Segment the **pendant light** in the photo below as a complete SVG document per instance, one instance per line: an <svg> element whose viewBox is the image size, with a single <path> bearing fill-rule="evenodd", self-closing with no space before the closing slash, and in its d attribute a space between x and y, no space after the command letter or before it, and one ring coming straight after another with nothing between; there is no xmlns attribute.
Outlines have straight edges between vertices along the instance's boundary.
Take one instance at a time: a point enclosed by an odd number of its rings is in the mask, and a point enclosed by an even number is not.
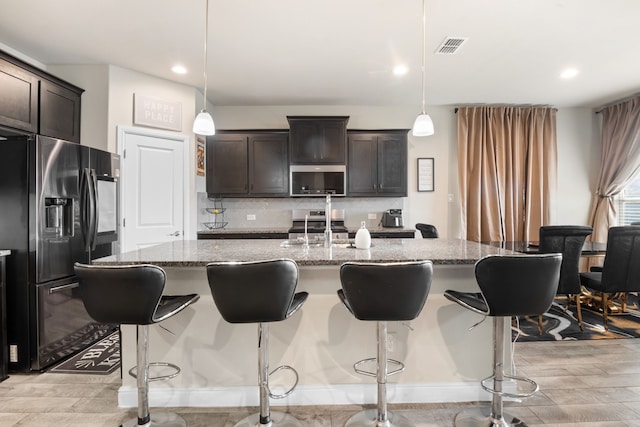
<svg viewBox="0 0 640 427"><path fill-rule="evenodd" d="M204 89L203 108L200 113L196 117L193 126L193 133L200 135L215 135L215 125L212 116L206 111L207 95L207 50L208 28L208 10L209 0L205 0L206 4L205 13L205 28L204 51Z"/></svg>
<svg viewBox="0 0 640 427"><path fill-rule="evenodd" d="M431 118L425 111L425 69L426 55L425 51L426 47L426 13L425 0L423 0L423 14L422 25L423 29L422 48L422 109L420 115L418 115L414 123L412 134L419 137L424 136L429 136L434 134L434 126Z"/></svg>

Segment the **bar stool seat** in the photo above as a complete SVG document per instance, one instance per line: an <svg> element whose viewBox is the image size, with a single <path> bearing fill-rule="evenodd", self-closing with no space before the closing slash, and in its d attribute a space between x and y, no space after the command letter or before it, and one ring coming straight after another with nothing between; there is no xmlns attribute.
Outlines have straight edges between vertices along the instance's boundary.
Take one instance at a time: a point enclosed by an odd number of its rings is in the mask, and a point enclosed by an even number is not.
<svg viewBox="0 0 640 427"><path fill-rule="evenodd" d="M506 322L513 316L538 315L547 311L551 305L556 294L559 280L562 257L558 252L551 254L500 256L488 256L478 261L475 266L475 277L481 292L477 293L461 292L453 290L446 290L444 295L448 299L475 313L493 318L493 331L494 363L492 375L480 381L482 388L492 394L491 407L483 406L471 408L456 415L454 422L455 427L494 427L527 426L524 422L514 416L503 412L503 397L524 398L532 395L539 389L536 382L528 378L506 374L504 370L504 339ZM503 385L505 377L529 388L521 392L508 392L504 390Z"/></svg>
<svg viewBox="0 0 640 427"><path fill-rule="evenodd" d="M413 425L406 417L387 411L386 383L388 376L404 371L403 362L387 358L387 321L407 321L415 319L422 311L431 287L433 269L431 260L418 262L386 263L368 263L348 262L343 264L340 269L341 288L336 292L346 308L359 320L377 322L377 357L362 360L354 363L354 369L357 373L377 377L377 408L359 412L350 417L345 424L346 427L372 426L381 427L404 427ZM373 360L377 361L375 373L361 369L360 365ZM394 369L389 372L389 364L394 365Z"/></svg>
<svg viewBox="0 0 640 427"><path fill-rule="evenodd" d="M138 417L125 422L122 426L151 426L182 427L187 425L184 419L175 413L165 412L150 414L148 398L149 382L173 378L180 372L180 368L174 364L162 362L148 362L148 331L149 325L161 322L177 314L199 299L198 294L163 296L166 280L166 274L162 268L154 265L98 266L75 263L74 269L79 281L79 292L87 312L97 322L105 323L137 325L137 364L129 373L137 379L138 399ZM149 378L149 367L154 365L167 366L173 369L169 374Z"/></svg>
<svg viewBox="0 0 640 427"><path fill-rule="evenodd" d="M298 280L298 266L292 259L275 259L253 262L216 262L207 265L207 277L214 302L224 320L230 323L258 323L258 376L260 412L249 416L237 423L236 427L274 426L293 427L302 427L301 423L292 415L282 412L271 412L269 404L269 398L281 399L293 392L298 382L298 374L292 366L282 365L269 372L268 349L269 323L283 321L298 311L308 297L308 292L295 292ZM293 386L281 394L273 394L269 387L269 376L275 372L284 369L293 372L295 379Z"/></svg>

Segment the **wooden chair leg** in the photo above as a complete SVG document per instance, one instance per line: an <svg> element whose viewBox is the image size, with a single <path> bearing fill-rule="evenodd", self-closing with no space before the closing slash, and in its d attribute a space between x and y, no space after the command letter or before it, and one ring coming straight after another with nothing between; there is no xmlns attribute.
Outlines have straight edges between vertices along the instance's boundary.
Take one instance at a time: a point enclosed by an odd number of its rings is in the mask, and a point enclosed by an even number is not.
<svg viewBox="0 0 640 427"><path fill-rule="evenodd" d="M582 318L581 307L580 294L576 294L575 296L576 308L576 315L578 322L579 327L581 331L584 331L583 321Z"/></svg>
<svg viewBox="0 0 640 427"><path fill-rule="evenodd" d="M543 331L542 324L542 315L538 315L538 329L539 335L542 335L542 329Z"/></svg>

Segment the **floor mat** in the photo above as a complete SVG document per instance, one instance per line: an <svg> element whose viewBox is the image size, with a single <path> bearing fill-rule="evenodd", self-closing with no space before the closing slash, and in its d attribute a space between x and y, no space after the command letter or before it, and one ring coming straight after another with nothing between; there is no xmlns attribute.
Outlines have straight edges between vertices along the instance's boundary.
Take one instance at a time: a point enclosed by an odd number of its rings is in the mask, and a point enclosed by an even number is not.
<svg viewBox="0 0 640 427"><path fill-rule="evenodd" d="M582 306L582 312L584 331L580 331L575 314L575 305L571 306L569 310L565 311L565 301L554 301L550 310L543 315L542 335L538 330L537 316L522 316L512 323L512 338L520 342L533 341L603 339L628 338L640 337L640 313L637 296L629 295L628 307L625 313L619 313L608 316L609 326L608 332L604 328L601 313Z"/></svg>
<svg viewBox="0 0 640 427"><path fill-rule="evenodd" d="M120 338L119 331L117 331L107 337L95 343L68 359L62 362L49 370L49 372L73 374L77 373L84 374L101 374L108 375L120 367Z"/></svg>

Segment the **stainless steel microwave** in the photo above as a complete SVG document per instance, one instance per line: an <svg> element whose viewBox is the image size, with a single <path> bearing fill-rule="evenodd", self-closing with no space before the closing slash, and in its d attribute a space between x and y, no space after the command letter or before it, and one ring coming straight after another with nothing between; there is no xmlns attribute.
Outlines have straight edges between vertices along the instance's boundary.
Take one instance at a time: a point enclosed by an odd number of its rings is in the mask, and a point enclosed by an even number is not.
<svg viewBox="0 0 640 427"><path fill-rule="evenodd" d="M290 165L290 195L311 197L316 196L323 196L327 194L338 196L346 196L346 165Z"/></svg>

